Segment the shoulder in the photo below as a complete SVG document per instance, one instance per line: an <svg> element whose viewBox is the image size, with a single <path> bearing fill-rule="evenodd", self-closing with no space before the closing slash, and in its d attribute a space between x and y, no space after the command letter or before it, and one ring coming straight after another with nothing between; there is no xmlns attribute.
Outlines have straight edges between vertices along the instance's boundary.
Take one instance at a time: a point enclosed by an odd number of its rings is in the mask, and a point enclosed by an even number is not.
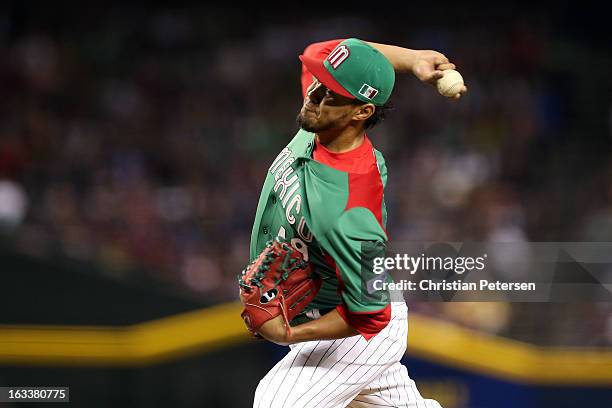
<svg viewBox="0 0 612 408"><path fill-rule="evenodd" d="M300 129L289 143L287 147L299 155L303 152L305 152L310 145L314 139L314 134L310 132Z"/></svg>
<svg viewBox="0 0 612 408"><path fill-rule="evenodd" d="M374 148L373 147L374 154L378 165L381 166L386 166L386 161L383 154L378 149Z"/></svg>
<svg viewBox="0 0 612 408"><path fill-rule="evenodd" d="M348 192L349 190L348 199L346 204L345 213L349 212L352 214L350 218L354 221L358 221L361 211L365 210L373 217L365 217L369 220L374 219L379 226L384 230L383 225L383 205L384 185L379 169L372 169L374 170L361 174L349 173L348 181L349 185ZM352 209L362 209L356 212Z"/></svg>
<svg viewBox="0 0 612 408"><path fill-rule="evenodd" d="M374 148L374 152L376 160L376 162L380 175L382 181L383 187L385 187L387 182L387 170L386 161L382 153L378 150Z"/></svg>
<svg viewBox="0 0 612 408"><path fill-rule="evenodd" d="M280 152L276 157L273 164L280 164L280 162L290 158L294 160L298 157L303 157L307 154L309 150L312 145L314 138L314 134L300 129L287 145Z"/></svg>

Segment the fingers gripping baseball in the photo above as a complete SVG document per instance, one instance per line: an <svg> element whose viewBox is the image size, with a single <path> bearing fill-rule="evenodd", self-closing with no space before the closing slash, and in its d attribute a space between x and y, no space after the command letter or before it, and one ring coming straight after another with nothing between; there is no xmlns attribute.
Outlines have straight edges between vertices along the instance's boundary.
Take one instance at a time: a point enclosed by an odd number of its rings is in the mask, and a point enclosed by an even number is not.
<svg viewBox="0 0 612 408"><path fill-rule="evenodd" d="M444 54L431 50L418 50L414 66L413 67L413 72L417 78L423 82L436 86L441 94L451 99L458 99L467 92L467 87L464 85L462 76L456 71L456 65L450 61ZM453 72L452 76L447 74ZM450 85L449 81L454 81Z"/></svg>
<svg viewBox="0 0 612 408"><path fill-rule="evenodd" d="M444 64L449 62L448 58L443 54L435 51L432 51L432 52L434 56L436 65L439 65Z"/></svg>
<svg viewBox="0 0 612 408"><path fill-rule="evenodd" d="M413 67L413 72L418 79L424 82L433 83L442 76L442 70L440 67L448 63L447 57L437 51L429 50L417 50L415 61Z"/></svg>
<svg viewBox="0 0 612 408"><path fill-rule="evenodd" d="M446 63L442 63L437 65L436 69L440 71L449 70L453 70L456 68L455 64L447 62Z"/></svg>

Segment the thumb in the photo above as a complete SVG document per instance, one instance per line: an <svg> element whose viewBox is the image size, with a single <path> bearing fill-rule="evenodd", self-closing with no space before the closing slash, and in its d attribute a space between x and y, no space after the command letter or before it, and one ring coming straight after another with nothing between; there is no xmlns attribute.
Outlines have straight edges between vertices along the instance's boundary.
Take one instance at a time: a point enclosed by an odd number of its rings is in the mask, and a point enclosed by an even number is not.
<svg viewBox="0 0 612 408"><path fill-rule="evenodd" d="M436 70L432 72L430 80L437 80L443 77L444 76L444 72L440 70Z"/></svg>
<svg viewBox="0 0 612 408"><path fill-rule="evenodd" d="M426 78L426 82L428 82L432 84L435 84L437 80L438 80L444 76L444 75L443 71L437 70L433 70L435 71L430 72L428 76L428 78Z"/></svg>

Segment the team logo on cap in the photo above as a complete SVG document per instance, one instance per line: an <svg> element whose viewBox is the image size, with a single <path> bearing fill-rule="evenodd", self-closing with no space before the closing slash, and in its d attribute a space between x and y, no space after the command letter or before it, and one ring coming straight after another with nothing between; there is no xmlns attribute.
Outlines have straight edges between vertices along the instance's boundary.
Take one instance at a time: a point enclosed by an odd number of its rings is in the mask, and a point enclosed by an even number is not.
<svg viewBox="0 0 612 408"><path fill-rule="evenodd" d="M349 48L344 45L338 45L329 55L327 60L333 69L335 70L349 57L350 53Z"/></svg>
<svg viewBox="0 0 612 408"><path fill-rule="evenodd" d="M364 83L358 92L358 93L366 98L371 100L372 99L377 95L379 91L371 86L365 83Z"/></svg>

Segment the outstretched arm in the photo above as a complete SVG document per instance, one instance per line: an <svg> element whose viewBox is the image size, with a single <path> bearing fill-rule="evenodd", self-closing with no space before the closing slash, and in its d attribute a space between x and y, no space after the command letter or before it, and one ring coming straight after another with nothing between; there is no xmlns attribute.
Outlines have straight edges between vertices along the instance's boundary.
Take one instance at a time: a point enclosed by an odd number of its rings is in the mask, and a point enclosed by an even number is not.
<svg viewBox="0 0 612 408"><path fill-rule="evenodd" d="M441 78L444 70L455 69L455 64L451 63L445 55L439 52L431 50L416 50L390 45L368 42L368 44L380 51L391 63L397 73L412 73L420 80L435 86L437 80ZM467 88L464 86L453 98L458 99L467 92Z"/></svg>
<svg viewBox="0 0 612 408"><path fill-rule="evenodd" d="M451 62L444 54L433 50L416 50L397 46L365 41L370 45L380 51L391 63L397 73L412 73L421 81L435 86L437 80L443 76L443 71L456 68L455 64ZM312 44L304 50L304 54L317 58L324 58L343 40L339 39L326 41ZM312 82L312 76L304 66L302 69L302 94L304 95L308 87ZM453 98L458 99L468 91L465 85Z"/></svg>

